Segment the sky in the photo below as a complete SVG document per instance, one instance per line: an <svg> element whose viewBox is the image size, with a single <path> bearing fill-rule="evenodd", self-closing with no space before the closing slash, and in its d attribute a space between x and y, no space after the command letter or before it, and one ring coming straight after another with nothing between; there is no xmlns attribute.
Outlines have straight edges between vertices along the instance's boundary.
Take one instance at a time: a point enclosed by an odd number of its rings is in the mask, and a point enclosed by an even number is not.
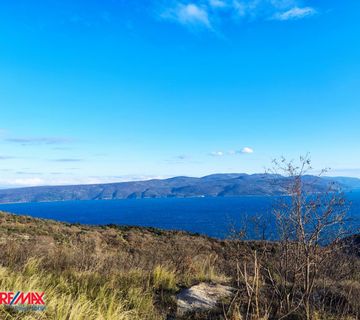
<svg viewBox="0 0 360 320"><path fill-rule="evenodd" d="M0 1L0 187L91 183L162 178L181 175L200 176L220 172L262 172L271 165L271 160L283 156L291 160L310 152L314 169L331 168L330 175L360 177L360 1L308 0L145 0L132 1L112 0L28 0Z"/></svg>

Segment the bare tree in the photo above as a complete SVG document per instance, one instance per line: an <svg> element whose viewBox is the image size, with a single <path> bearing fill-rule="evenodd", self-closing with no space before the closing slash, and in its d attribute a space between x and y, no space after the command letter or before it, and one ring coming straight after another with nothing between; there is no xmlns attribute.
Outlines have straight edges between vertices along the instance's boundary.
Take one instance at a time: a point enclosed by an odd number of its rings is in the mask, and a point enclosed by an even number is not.
<svg viewBox="0 0 360 320"><path fill-rule="evenodd" d="M286 178L283 186L288 197L283 197L279 204L274 210L278 227L280 256L274 270L279 280L276 284L276 289L280 303L280 309L285 310L283 318L300 309L304 311L307 320L312 319L313 310L311 301L313 290L319 275L319 271L330 256L333 248L346 233L346 218L347 208L344 196L334 184L330 184L322 189L324 183L320 184L320 176L326 171L324 170L317 177L309 176L308 172L312 169L309 156L301 157L298 165L284 158L274 161L274 166L270 173L279 174Z"/></svg>
<svg viewBox="0 0 360 320"><path fill-rule="evenodd" d="M236 259L236 282L238 289L236 297L238 304L232 303L229 310L234 310L239 314L238 318L249 319L289 319L296 315L303 319L314 319L317 311L326 312L328 300L333 304L339 303L336 308L339 315L343 315L349 312L350 308L343 298L336 302L337 298L332 296L331 289L327 286L328 280L337 275L337 284L342 279L353 279L354 275L351 266L341 247L343 238L350 234L347 220L348 205L340 188L329 179L325 179L321 177L327 170L323 170L316 176L308 174L312 170L309 156L301 157L298 162L288 161L284 158L273 161L273 168L267 172L273 176L277 191L283 189L283 195L278 197L272 209L276 222L275 242L266 241L267 229L273 228L273 224L269 227L269 219L264 219L267 215L254 217L245 223L238 232L233 233L240 249L240 240L248 239L247 235L256 234L259 241L247 242L252 251L245 260L240 254ZM347 292L347 300L354 299L350 288ZM344 267L344 277L340 275Z"/></svg>

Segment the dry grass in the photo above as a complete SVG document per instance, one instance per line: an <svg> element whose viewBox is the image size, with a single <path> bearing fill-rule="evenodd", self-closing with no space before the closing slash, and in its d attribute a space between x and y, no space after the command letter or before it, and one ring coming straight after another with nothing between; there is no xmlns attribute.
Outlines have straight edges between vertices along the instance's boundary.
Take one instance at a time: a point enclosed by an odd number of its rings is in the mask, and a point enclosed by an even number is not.
<svg viewBox="0 0 360 320"><path fill-rule="evenodd" d="M174 295L179 289L178 284L194 283L206 280L223 278L212 264L214 259L212 254L213 250L210 239L181 232L167 232L149 228L119 228L114 226L93 228L85 226L64 224L56 222L0 213L0 289L7 291L44 291L46 295L46 312L15 312L2 306L0 310L0 319L85 319L89 320L112 319L156 320L165 319L169 309L174 308Z"/></svg>
<svg viewBox="0 0 360 320"><path fill-rule="evenodd" d="M46 294L45 298L46 308L44 312L15 312L11 309L3 306L0 309L0 319L51 319L58 320L62 319L75 320L94 320L117 319L121 320L136 319L161 319L154 308L152 293L142 288L136 291L119 288L114 288L113 284L115 279L111 277L105 280L97 281L96 277L85 274L75 273L64 275L58 275L42 271L37 268L39 264L35 259L30 259L21 272L13 272L7 268L0 268L0 287L5 291L13 291L14 289L25 292L32 291L44 291Z"/></svg>
<svg viewBox="0 0 360 320"><path fill-rule="evenodd" d="M259 277L259 315L265 315L270 319L278 319L268 312L277 308L271 287L266 280L265 268L272 268L277 258L277 245L273 243L230 241L223 241L183 232L166 231L150 228L137 228L109 226L105 227L94 227L66 224L53 221L29 218L0 212L0 290L21 291L45 291L46 312L17 312L0 306L0 320L28 319L107 320L107 319L158 320L164 319L175 311L174 296L180 288L204 281L231 284L239 289L238 295L231 306L224 306L225 313L213 315L194 315L187 319L217 319L236 320L245 319L247 306L245 281L238 281L237 264L248 266L247 282L252 283L254 272L252 261L254 251L263 252L261 259ZM316 319L356 319L360 309L358 298L360 292L359 259L354 259L345 264L341 259L335 259L323 272L323 281L317 283L314 297L316 313ZM257 320L255 313L251 311L251 319ZM274 281L281 281L277 277L274 271Z"/></svg>

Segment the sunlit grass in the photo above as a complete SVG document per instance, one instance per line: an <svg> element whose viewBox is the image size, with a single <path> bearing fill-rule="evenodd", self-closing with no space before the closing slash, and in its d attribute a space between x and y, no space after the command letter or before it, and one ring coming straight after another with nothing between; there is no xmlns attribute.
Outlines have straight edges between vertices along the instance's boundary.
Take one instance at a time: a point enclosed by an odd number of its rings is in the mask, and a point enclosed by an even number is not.
<svg viewBox="0 0 360 320"><path fill-rule="evenodd" d="M170 269L164 266L159 265L157 266L156 266L153 272L152 278L152 282L154 289L159 290L175 291L177 290L176 281L176 274L174 270L170 270Z"/></svg>
<svg viewBox="0 0 360 320"><path fill-rule="evenodd" d="M61 320L65 319L70 320L109 320L116 319L123 320L132 319L136 320L149 319L149 320L162 318L157 312L154 307L153 300L153 294L150 288L138 287L139 279L134 279L134 284L131 288L129 285L122 286L120 281L113 275L99 282L99 277L94 274L92 275L75 272L61 275L53 274L39 270L38 266L39 262L34 259L30 259L21 272L14 272L6 268L0 267L0 287L5 291L44 291L46 308L45 311L21 312L17 312L8 307L0 306L0 319L48 319ZM137 277L132 273L128 273L128 277L124 283L132 283L132 278ZM122 281L126 278L123 274ZM117 283L117 287L113 286Z"/></svg>

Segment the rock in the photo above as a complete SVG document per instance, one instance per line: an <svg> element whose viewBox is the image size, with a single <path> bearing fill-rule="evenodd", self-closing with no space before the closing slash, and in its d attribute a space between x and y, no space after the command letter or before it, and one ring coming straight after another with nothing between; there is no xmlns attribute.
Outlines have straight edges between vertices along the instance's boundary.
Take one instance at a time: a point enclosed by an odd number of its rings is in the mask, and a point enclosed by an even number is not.
<svg viewBox="0 0 360 320"><path fill-rule="evenodd" d="M219 304L223 300L233 295L235 289L231 287L218 284L202 283L183 290L177 295L177 315L181 316L185 314L197 312L204 312L214 310Z"/></svg>

